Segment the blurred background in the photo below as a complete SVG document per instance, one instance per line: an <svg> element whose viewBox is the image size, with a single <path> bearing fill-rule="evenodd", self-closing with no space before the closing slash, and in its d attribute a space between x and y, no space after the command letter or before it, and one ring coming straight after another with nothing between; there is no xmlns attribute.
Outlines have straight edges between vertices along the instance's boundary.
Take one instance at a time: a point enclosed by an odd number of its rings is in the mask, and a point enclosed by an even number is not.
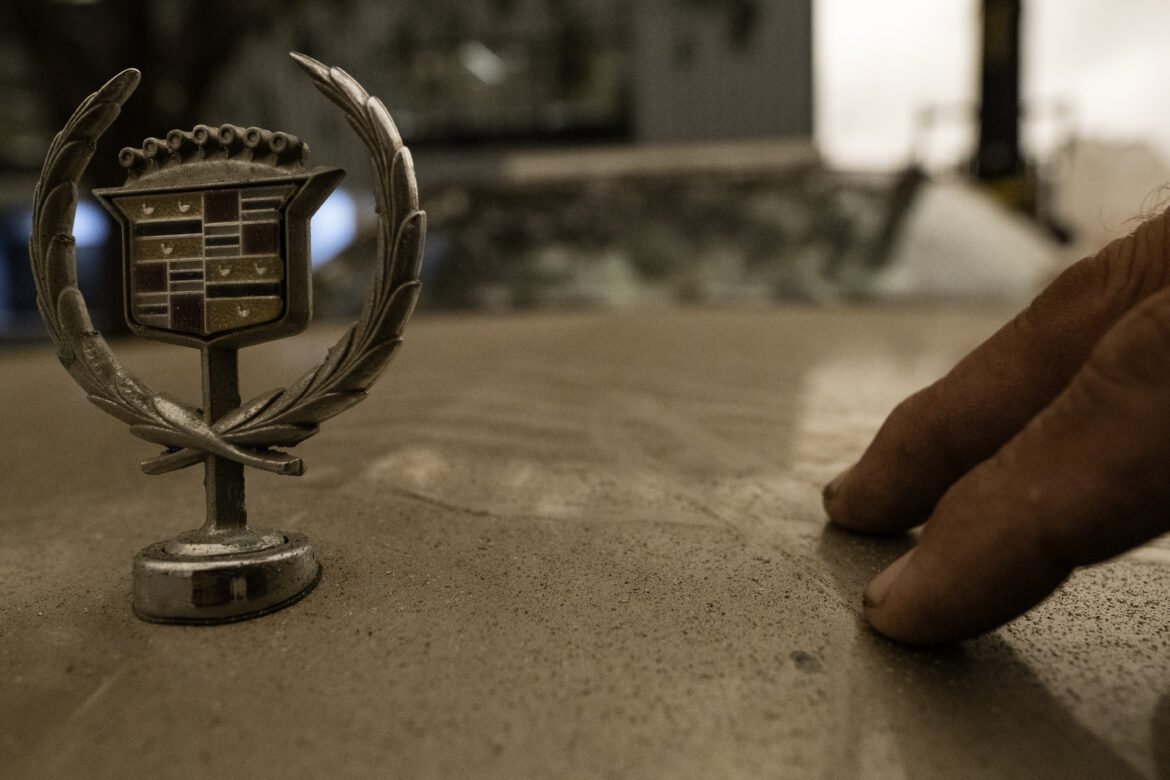
<svg viewBox="0 0 1170 780"><path fill-rule="evenodd" d="M1136 216L1155 210L1170 176L1170 69L1162 32L1170 27L1170 5L1153 0L886 0L429 0L425 3L376 0L13 0L0 12L0 336L8 340L41 337L26 250L33 187L49 141L81 100L124 66L142 69L143 83L101 145L89 170L90 186L117 186L125 178L115 159L119 149L175 128L227 122L287 130L310 142L313 163L346 167L350 175L312 222L318 317L352 317L373 273L375 218L365 151L337 112L286 56L293 49L344 68L387 104L412 150L429 224L422 311L693 305L1024 302L1066 264L1134 226ZM75 224L81 282L96 323L108 333L120 330L120 247L106 214L86 199Z"/></svg>

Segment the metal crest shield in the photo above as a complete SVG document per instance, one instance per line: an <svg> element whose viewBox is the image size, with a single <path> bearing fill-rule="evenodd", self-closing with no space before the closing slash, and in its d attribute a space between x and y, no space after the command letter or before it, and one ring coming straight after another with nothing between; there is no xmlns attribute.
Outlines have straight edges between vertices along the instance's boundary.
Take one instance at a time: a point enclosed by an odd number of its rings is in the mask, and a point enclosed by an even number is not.
<svg viewBox="0 0 1170 780"><path fill-rule="evenodd" d="M133 179L126 187L101 190L95 193L122 227L125 318L132 331L145 337L193 346L212 342L240 346L298 332L307 325L311 309L308 242L309 218L341 177L335 168L311 173L195 187L141 187ZM216 165L211 162L184 166L191 179L200 180L198 165Z"/></svg>

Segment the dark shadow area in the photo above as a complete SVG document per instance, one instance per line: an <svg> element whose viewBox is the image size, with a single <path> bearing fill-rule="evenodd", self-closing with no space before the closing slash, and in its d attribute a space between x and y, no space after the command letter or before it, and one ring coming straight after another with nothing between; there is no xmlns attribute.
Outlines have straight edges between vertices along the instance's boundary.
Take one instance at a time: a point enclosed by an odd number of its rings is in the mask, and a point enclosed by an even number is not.
<svg viewBox="0 0 1170 780"><path fill-rule="evenodd" d="M939 651L914 651L870 633L861 649L865 672L884 680L877 686L883 695L882 707L891 723L898 724L897 743L909 777L924 778L954 776L956 761L980 775L996 777L1135 778L1142 776L1106 743L1079 723L1005 641L993 635Z"/></svg>
<svg viewBox="0 0 1170 780"><path fill-rule="evenodd" d="M994 633L956 646L926 650L899 645L865 628L858 638L851 690L876 693L873 699L855 702L856 710L871 721L867 727L891 731L906 775L915 778L970 776L989 777L1136 778L1142 776L1111 747L1077 721L1005 641ZM820 551L835 585L843 596L859 603L866 580L908 547L909 535L895 538L865 538L828 526L821 537ZM1164 699L1153 727L1165 731L1170 725L1170 708ZM1164 768L1167 756L1161 755L1159 763Z"/></svg>
<svg viewBox="0 0 1170 780"><path fill-rule="evenodd" d="M1151 724L1151 744L1153 748L1155 766L1158 780L1170 780L1170 693L1167 693L1160 699Z"/></svg>

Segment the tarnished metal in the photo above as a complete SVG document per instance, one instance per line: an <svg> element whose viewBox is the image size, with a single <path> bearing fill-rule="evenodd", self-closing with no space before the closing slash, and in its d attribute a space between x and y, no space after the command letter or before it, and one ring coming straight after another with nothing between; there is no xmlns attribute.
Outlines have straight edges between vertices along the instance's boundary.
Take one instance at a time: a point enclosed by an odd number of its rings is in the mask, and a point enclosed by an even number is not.
<svg viewBox="0 0 1170 780"><path fill-rule="evenodd" d="M244 466L295 476L304 473L303 460L276 448L292 446L317 432L320 423L361 400L396 350L417 297L426 219L418 204L412 161L385 107L343 71L293 53L320 91L342 109L371 154L379 216L379 265L371 294L358 320L329 351L323 362L286 388L272 390L241 404L238 387L238 348L295 333L307 326L311 312L309 219L344 174L338 169L304 169L305 145L293 135L251 127L198 125L190 131L175 130L118 155L129 176L124 186L95 192L123 228L125 317L132 331L143 336L202 350L203 402L201 409L157 392L125 370L93 327L78 287L71 230L78 183L97 142L138 84L138 71L125 70L84 101L50 147L36 191L30 253L39 306L61 361L95 404L129 425L133 434L167 448L141 465L147 474L161 474L198 463L205 465L206 517L204 527L143 549L134 561L134 608L143 619L173 622L223 622L271 611L299 598L315 584L320 569L305 536L248 528L244 496Z"/></svg>
<svg viewBox="0 0 1170 780"><path fill-rule="evenodd" d="M215 554L168 542L155 543L139 552L133 562L133 604L135 613L143 619L156 622L217 623L249 618L270 612L294 602L305 595L317 581L320 569L306 537L299 534L280 534L266 546L254 549L247 545L240 549L234 544L224 544L225 552Z"/></svg>

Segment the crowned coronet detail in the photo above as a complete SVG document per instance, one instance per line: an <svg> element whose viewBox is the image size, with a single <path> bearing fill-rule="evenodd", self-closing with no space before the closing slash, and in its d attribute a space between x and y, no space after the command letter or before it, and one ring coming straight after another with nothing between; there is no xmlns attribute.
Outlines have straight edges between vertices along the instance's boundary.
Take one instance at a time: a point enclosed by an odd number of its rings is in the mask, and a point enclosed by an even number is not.
<svg viewBox="0 0 1170 780"><path fill-rule="evenodd" d="M154 179L157 175L182 169L186 175L196 174L196 166L216 168L221 166L206 164L221 163L251 168L254 175L295 173L303 170L309 146L296 136L285 132L226 124L215 127L201 124L188 131L176 129L167 133L165 138L146 138L140 148L126 147L118 155L119 162L127 171L126 185L132 185L145 178Z"/></svg>

